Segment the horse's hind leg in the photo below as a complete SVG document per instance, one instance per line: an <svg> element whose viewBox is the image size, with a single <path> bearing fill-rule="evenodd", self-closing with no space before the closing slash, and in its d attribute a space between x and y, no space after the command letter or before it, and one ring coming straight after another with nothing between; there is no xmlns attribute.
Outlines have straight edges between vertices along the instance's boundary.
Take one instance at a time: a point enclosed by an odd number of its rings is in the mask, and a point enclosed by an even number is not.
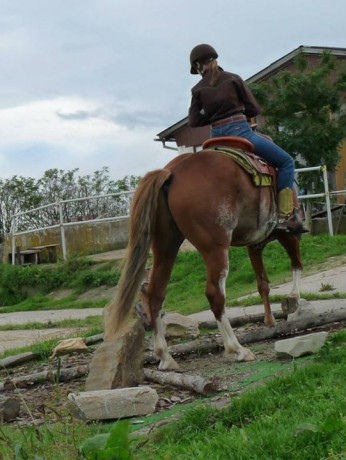
<svg viewBox="0 0 346 460"><path fill-rule="evenodd" d="M254 355L249 349L242 347L238 341L230 323L225 313L226 293L226 281L228 273L228 253L229 249L228 245L225 247L216 246L213 250L206 252L201 251L207 267L207 277L206 294L217 323L224 345L226 354L230 354L235 353L237 361L250 361L255 359Z"/></svg>
<svg viewBox="0 0 346 460"><path fill-rule="evenodd" d="M154 354L160 361L159 369L164 370L173 369L177 369L179 366L169 353L167 343L165 337L165 329L161 313L162 308L166 293L167 286L175 259L184 238L177 228L168 210L163 202L161 202L155 230L152 241L153 261L153 265L150 272L149 281L143 296L146 301L149 315L149 319L152 327L153 335Z"/></svg>
<svg viewBox="0 0 346 460"><path fill-rule="evenodd" d="M254 246L248 246L248 252L251 263L255 273L257 284L258 291L262 299L264 307L264 311L265 315L264 320L265 325L269 327L274 327L276 322L271 310L269 298L270 289L269 284L269 280L264 266L263 259L263 251L264 247L260 245Z"/></svg>
<svg viewBox="0 0 346 460"><path fill-rule="evenodd" d="M282 302L282 310L286 313L292 313L296 311L299 306L300 296L300 284L303 265L300 254L300 241L298 236L291 233L279 232L277 238L279 242L285 249L291 261L291 267L293 279L293 283L291 291L288 295Z"/></svg>

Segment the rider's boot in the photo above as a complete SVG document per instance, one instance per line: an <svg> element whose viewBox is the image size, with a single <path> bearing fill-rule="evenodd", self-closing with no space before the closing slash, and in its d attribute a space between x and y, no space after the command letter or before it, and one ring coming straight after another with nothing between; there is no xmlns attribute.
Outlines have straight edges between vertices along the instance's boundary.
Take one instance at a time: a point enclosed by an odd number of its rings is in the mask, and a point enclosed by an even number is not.
<svg viewBox="0 0 346 460"><path fill-rule="evenodd" d="M277 230L289 232L306 232L309 230L304 227L297 208L294 208L293 203L293 190L287 187L283 189L279 192L278 199L278 222L276 228Z"/></svg>

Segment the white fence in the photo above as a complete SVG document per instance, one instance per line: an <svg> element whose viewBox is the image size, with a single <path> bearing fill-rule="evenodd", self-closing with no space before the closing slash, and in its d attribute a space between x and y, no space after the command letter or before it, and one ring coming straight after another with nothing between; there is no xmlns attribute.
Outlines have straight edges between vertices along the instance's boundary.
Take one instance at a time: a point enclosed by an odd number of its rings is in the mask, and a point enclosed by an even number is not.
<svg viewBox="0 0 346 460"><path fill-rule="evenodd" d="M20 213L15 214L12 218L11 232L12 244L12 264L15 264L16 240L17 236L60 227L61 243L63 257L66 261L67 255L65 233L65 228L69 226L85 224L92 222L120 221L129 217L129 213L131 201L134 190L112 194L91 196L67 200L63 200ZM96 218L88 219L84 216L83 220L66 221L64 217L64 206L73 203L90 200L105 200L111 198L118 199L116 215L104 217L101 216ZM318 166L314 167L295 169L296 174L312 171L318 171L323 173L324 193L311 194L307 195L300 195L298 200L306 200L318 198L324 198L325 202L328 221L329 234L334 235L333 227L331 205L331 196L335 196L340 194L345 195L346 190L338 191L329 191L327 174L327 170L325 166ZM18 230L18 226L21 220L29 215L32 215L48 208L55 208L58 218L58 222L53 225L42 226L24 230ZM36 222L40 220L36 218Z"/></svg>
<svg viewBox="0 0 346 460"><path fill-rule="evenodd" d="M331 206L331 196L344 195L346 194L346 190L336 191L329 191L327 170L326 166L317 166L315 167L301 168L294 170L297 174L305 172L313 171L317 171L322 172L323 176L324 188L324 193L311 194L307 195L302 195L298 196L299 200L305 200L317 198L325 198L326 209L328 224L329 233L332 237L334 234L332 217Z"/></svg>
<svg viewBox="0 0 346 460"><path fill-rule="evenodd" d="M56 228L60 228L61 245L64 261L67 257L65 231L65 227L71 226L99 222L121 221L120 220L128 219L132 197L134 190L129 191L111 194L97 195L79 198L58 201L56 202L13 215L11 222L11 228L12 264L15 264L16 246L16 237L22 235ZM98 217L94 218L86 218L80 215L76 216L73 221L70 217L67 221L66 216L65 207L71 204L90 200L111 201L113 205L111 207L115 215L111 215L103 216L108 213L104 210L108 207L103 204L102 211ZM47 210L48 208L54 212L56 224L38 227L35 223L39 222L43 210ZM32 216L33 223L32 228L24 230L18 230L18 227L23 225L22 221L28 220L28 216ZM114 206L114 200L116 200L116 206Z"/></svg>

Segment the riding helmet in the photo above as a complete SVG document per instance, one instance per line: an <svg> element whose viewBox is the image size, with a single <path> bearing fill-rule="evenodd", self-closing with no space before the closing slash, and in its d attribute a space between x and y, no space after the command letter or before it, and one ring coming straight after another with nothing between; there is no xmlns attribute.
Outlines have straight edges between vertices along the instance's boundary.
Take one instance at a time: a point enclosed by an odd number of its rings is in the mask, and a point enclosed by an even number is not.
<svg viewBox="0 0 346 460"><path fill-rule="evenodd" d="M218 55L215 49L211 46L207 44L202 44L195 46L192 50L190 54L190 62L191 66L190 73L192 74L196 74L198 73L196 69L195 64L197 62L202 62L212 58L217 59Z"/></svg>

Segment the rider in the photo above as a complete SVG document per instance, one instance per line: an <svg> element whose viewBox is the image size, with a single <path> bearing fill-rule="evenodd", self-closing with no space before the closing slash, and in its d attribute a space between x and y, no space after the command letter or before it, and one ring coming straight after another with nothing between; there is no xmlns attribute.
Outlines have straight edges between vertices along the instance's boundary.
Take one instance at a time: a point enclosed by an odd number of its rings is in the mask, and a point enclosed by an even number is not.
<svg viewBox="0 0 346 460"><path fill-rule="evenodd" d="M253 131L250 127L247 119L257 116L260 112L260 107L251 91L244 81L238 75L224 71L217 63L218 54L214 48L207 44L201 44L194 47L190 54L191 74L199 74L202 78L192 89L192 98L188 116L189 126L195 127L211 125L211 137L230 136L238 136L249 140L254 146L256 154L278 169L278 212L279 216L276 228L283 231L296 230L301 226L300 219L294 210L293 201L294 161L290 155L277 145Z"/></svg>

